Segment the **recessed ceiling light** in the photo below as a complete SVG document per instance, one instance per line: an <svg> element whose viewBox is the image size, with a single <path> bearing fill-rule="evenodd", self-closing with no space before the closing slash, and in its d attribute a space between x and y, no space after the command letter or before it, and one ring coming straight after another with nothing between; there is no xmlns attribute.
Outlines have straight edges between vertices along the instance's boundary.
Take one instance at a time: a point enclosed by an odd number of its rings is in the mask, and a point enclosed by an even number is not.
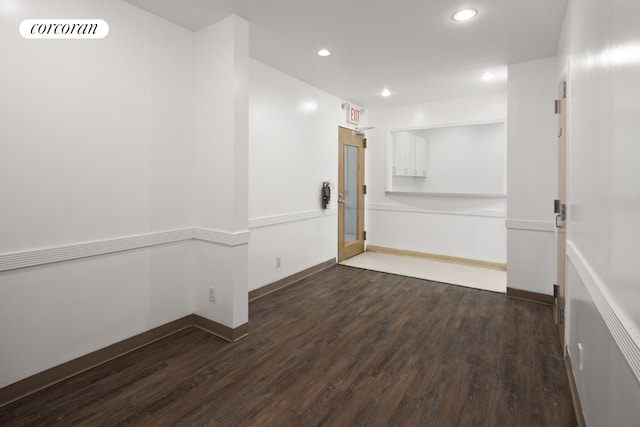
<svg viewBox="0 0 640 427"><path fill-rule="evenodd" d="M325 49L320 49L317 54L320 56L325 57L330 55L331 54L329 50Z"/></svg>
<svg viewBox="0 0 640 427"><path fill-rule="evenodd" d="M487 81L493 80L495 78L494 74L489 71L486 71L482 76L482 80Z"/></svg>
<svg viewBox="0 0 640 427"><path fill-rule="evenodd" d="M465 9L457 12L453 15L452 19L455 21L466 21L471 19L477 15L477 11L473 9Z"/></svg>
<svg viewBox="0 0 640 427"><path fill-rule="evenodd" d="M383 97L388 97L391 95L391 91L390 93L389 89L386 88L379 94Z"/></svg>

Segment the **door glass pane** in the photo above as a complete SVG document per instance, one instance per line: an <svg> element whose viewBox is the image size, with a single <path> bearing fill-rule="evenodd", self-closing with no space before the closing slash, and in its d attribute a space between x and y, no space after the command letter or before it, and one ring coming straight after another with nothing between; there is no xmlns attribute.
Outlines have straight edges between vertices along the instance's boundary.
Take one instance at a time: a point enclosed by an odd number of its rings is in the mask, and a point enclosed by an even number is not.
<svg viewBox="0 0 640 427"><path fill-rule="evenodd" d="M358 148L354 146L345 145L344 160L345 193L344 200L344 207L345 211L344 218L345 223L344 230L345 235L344 238L345 244L356 241L357 239L358 200Z"/></svg>

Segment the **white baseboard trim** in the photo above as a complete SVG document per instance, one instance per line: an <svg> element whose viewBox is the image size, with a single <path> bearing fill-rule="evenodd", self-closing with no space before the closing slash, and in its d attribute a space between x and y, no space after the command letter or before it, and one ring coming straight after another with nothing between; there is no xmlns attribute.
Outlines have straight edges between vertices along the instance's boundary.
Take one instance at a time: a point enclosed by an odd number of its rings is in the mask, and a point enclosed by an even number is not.
<svg viewBox="0 0 640 427"><path fill-rule="evenodd" d="M617 306L608 293L602 281L592 268L584 257L571 241L567 241L567 256L575 268L588 291L596 307L625 359L634 373L638 381L640 381L640 333L632 325L628 320L624 318Z"/></svg>
<svg viewBox="0 0 640 427"><path fill-rule="evenodd" d="M548 232L555 233L555 223L548 221L525 220L519 219L506 219L506 228L513 230L538 231L543 232Z"/></svg>
<svg viewBox="0 0 640 427"><path fill-rule="evenodd" d="M305 211L279 215L251 218L249 220L249 229L259 228L287 223L297 221L308 220L317 218L337 215L337 210L333 207L326 210L319 209L315 210Z"/></svg>
<svg viewBox="0 0 640 427"><path fill-rule="evenodd" d="M229 246L235 246L247 244L249 240L249 231L233 232L196 228L186 228L182 229L171 230L104 240L70 245L10 253L0 254L0 272L84 258L149 247L184 241L194 239Z"/></svg>
<svg viewBox="0 0 640 427"><path fill-rule="evenodd" d="M416 208L404 205L387 203L371 203L366 206L367 210L372 211L402 212L405 213L416 213L440 215L469 216L499 218L505 219L507 213L503 210L497 209L474 209L455 211L449 211L445 210L441 211Z"/></svg>

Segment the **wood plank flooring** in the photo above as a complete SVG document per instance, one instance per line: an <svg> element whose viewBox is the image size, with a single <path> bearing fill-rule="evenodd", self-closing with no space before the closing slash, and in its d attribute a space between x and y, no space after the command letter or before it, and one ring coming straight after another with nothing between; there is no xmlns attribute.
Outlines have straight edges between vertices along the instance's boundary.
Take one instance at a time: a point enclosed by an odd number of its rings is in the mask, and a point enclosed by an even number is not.
<svg viewBox="0 0 640 427"><path fill-rule="evenodd" d="M551 307L507 298L499 294L337 265L250 304L250 336L236 343L227 343L193 327L0 409L0 426L114 426L119 425L282 426L577 426L562 355L553 323Z"/></svg>

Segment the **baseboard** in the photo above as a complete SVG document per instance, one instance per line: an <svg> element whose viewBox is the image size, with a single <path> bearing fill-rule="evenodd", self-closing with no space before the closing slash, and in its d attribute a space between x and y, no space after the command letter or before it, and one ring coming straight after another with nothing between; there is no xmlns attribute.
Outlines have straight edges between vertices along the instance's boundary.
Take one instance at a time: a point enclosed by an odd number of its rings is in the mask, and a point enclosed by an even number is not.
<svg viewBox="0 0 640 427"><path fill-rule="evenodd" d="M522 290L507 287L507 291L506 295L511 298L518 299L541 304L550 305L554 305L554 296Z"/></svg>
<svg viewBox="0 0 640 427"><path fill-rule="evenodd" d="M427 253L415 251L396 249L371 245L367 245L366 251L395 255L421 258L435 261L451 263L484 268L506 271L507 267L505 263L497 263L488 261L463 258L450 256Z"/></svg>
<svg viewBox="0 0 640 427"><path fill-rule="evenodd" d="M332 266L336 264L335 257L326 261L306 269L290 276L284 278L272 283L251 291L249 293L249 302L253 301L259 298L291 285L309 276Z"/></svg>
<svg viewBox="0 0 640 427"><path fill-rule="evenodd" d="M232 342L244 337L248 334L248 323L232 329L194 314L190 314L174 321L170 322L98 350L35 374L4 387L0 388L0 408L10 403L105 363L190 327L196 327L228 341Z"/></svg>
<svg viewBox="0 0 640 427"><path fill-rule="evenodd" d="M248 322L236 328L231 328L195 314L193 316L193 326L194 326L204 331L230 342L234 342L247 336L249 331L248 326Z"/></svg>
<svg viewBox="0 0 640 427"><path fill-rule="evenodd" d="M579 427L586 427L586 422L580 399L577 388L575 377L573 371L571 359L568 351L566 351L564 360L570 387L574 409Z"/></svg>

